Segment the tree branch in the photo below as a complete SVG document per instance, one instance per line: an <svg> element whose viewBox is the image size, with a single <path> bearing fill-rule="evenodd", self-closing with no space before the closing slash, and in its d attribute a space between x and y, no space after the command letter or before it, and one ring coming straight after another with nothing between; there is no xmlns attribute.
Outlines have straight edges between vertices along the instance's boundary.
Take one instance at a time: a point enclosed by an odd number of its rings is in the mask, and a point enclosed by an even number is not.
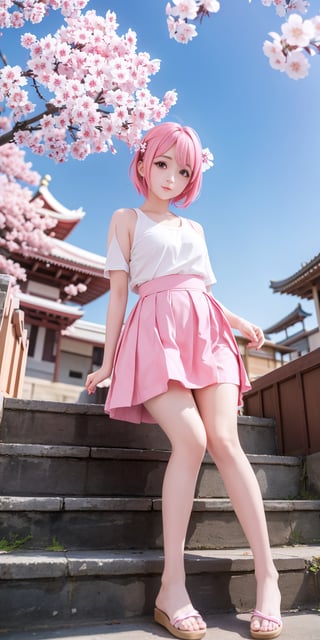
<svg viewBox="0 0 320 640"><path fill-rule="evenodd" d="M0 146L3 146L5 144L14 142L14 136L18 131L22 131L26 130L33 124L40 121L44 116L49 115L53 115L59 112L61 110L50 103L46 104L47 110L33 117L17 123L13 126L11 130L4 133L0 136Z"/></svg>
<svg viewBox="0 0 320 640"><path fill-rule="evenodd" d="M0 58L3 63L5 66L8 65L8 61L5 55L1 50L0 52Z"/></svg>

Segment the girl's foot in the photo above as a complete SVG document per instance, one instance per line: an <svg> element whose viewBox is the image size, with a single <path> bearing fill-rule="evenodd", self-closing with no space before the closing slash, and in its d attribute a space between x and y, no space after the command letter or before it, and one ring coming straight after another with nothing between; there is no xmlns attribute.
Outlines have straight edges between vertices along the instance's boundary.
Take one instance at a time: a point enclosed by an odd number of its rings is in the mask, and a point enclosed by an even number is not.
<svg viewBox="0 0 320 640"><path fill-rule="evenodd" d="M190 605L189 609L185 610L184 614L175 618L170 620L166 613L155 607L154 612L154 618L156 622L164 627L175 637L184 640L201 640L204 636L206 632L206 629L200 630L187 630L181 629L181 624L192 619L201 619L200 614Z"/></svg>
<svg viewBox="0 0 320 640"><path fill-rule="evenodd" d="M272 623L276 627L271 630L263 630L262 626L261 624L259 630L253 630L251 625L251 630L250 628L252 638L259 640L263 639L266 640L272 640L280 635L282 630L282 622L280 618L278 618L267 616L255 609L252 615L252 619L258 619L264 622Z"/></svg>
<svg viewBox="0 0 320 640"><path fill-rule="evenodd" d="M166 587L162 586L156 600L156 604L155 617L156 621L166 627L175 637L182 638L202 638L206 630L206 624L199 613L193 609L189 596L184 586L175 585L171 587ZM165 624L166 618L170 625ZM164 614L165 618L160 614ZM177 632L182 632L181 635Z"/></svg>
<svg viewBox="0 0 320 640"><path fill-rule="evenodd" d="M269 639L276 638L281 633L282 627L280 608L281 596L278 586L278 573L258 583L257 592L257 605L251 619L250 628L251 634L253 638Z"/></svg>

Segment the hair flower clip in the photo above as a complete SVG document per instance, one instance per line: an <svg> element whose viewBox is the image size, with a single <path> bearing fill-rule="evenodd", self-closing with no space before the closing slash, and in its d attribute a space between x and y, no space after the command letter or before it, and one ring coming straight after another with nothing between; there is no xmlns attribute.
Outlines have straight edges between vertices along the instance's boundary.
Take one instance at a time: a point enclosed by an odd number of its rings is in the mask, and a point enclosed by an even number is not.
<svg viewBox="0 0 320 640"><path fill-rule="evenodd" d="M209 148L204 148L206 149L202 149L202 171L203 173L209 169L214 165L214 157Z"/></svg>
<svg viewBox="0 0 320 640"><path fill-rule="evenodd" d="M143 156L145 152L147 147L147 143L145 142L141 142L139 146L140 154Z"/></svg>

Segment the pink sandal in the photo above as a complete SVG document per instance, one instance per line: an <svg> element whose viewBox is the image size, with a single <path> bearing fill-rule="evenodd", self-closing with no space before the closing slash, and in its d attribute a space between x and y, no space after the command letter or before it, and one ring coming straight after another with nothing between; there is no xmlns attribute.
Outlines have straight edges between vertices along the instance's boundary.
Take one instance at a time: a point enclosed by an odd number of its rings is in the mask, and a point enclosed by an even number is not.
<svg viewBox="0 0 320 640"><path fill-rule="evenodd" d="M251 621L255 617L272 622L278 625L278 629L272 630L274 631L254 630L250 629L250 633L252 638L259 640L271 640L278 637L281 633L283 625L281 619L274 617L265 615L259 611L255 609L252 614Z"/></svg>
<svg viewBox="0 0 320 640"><path fill-rule="evenodd" d="M206 633L206 629L194 631L183 630L178 628L179 623L192 617L197 618L201 618L201 615L190 605L186 610L181 616L177 616L170 620L167 614L161 610L156 607L154 609L154 619L156 622L164 627L175 637L182 640L201 640Z"/></svg>

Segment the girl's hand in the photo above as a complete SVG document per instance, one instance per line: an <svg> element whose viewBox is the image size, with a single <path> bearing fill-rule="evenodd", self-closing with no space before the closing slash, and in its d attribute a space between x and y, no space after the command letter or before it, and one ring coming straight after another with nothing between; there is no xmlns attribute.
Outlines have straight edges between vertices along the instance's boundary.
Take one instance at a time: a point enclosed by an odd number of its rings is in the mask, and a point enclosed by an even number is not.
<svg viewBox="0 0 320 640"><path fill-rule="evenodd" d="M264 334L261 328L242 318L239 323L238 328L240 332L243 336L249 340L247 347L250 348L260 349L264 343L265 339Z"/></svg>
<svg viewBox="0 0 320 640"><path fill-rule="evenodd" d="M97 385L109 378L111 374L111 370L102 367L96 371L89 374L88 374L86 382L85 387L87 391L90 395L94 393Z"/></svg>

